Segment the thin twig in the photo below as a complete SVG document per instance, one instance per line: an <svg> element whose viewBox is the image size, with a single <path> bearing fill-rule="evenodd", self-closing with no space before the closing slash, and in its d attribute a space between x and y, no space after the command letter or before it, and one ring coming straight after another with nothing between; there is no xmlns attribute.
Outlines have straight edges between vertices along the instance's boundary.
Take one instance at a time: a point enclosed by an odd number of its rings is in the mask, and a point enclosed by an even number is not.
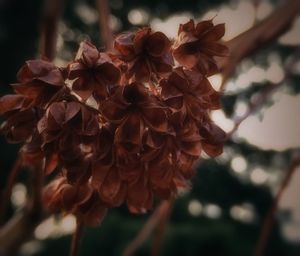
<svg viewBox="0 0 300 256"><path fill-rule="evenodd" d="M133 241L131 241L125 249L123 253L123 256L130 256L134 255L134 252L146 241L153 231L158 224L161 218L169 209L171 204L170 201L162 201L152 214L148 219Z"/></svg>
<svg viewBox="0 0 300 256"><path fill-rule="evenodd" d="M250 102L249 105L247 112L236 120L233 127L231 131L227 133L227 138L229 139L237 130L243 121L245 121L249 116L253 114L261 108L269 97L278 89L283 85L284 85L285 80L286 82L290 77L293 65L299 60L300 52L300 47L293 55L294 57L288 63L284 69L284 76L282 80L276 83L270 83L262 89L262 90L257 97L254 102Z"/></svg>
<svg viewBox="0 0 300 256"><path fill-rule="evenodd" d="M81 242L83 234L83 226L82 222L77 220L76 229L74 233L73 234L72 239L70 252L70 256L78 256L79 250L79 249Z"/></svg>
<svg viewBox="0 0 300 256"><path fill-rule="evenodd" d="M98 10L99 18L99 24L102 41L105 43L106 47L108 50L112 48L113 36L112 31L110 27L109 20L110 22L110 9L108 0L96 0L96 5Z"/></svg>
<svg viewBox="0 0 300 256"><path fill-rule="evenodd" d="M32 196L28 202L26 206L22 211L15 214L0 230L0 253L4 255L15 255L22 244L30 238L35 228L40 222L43 218L43 214L41 200L41 192L43 175L43 171L41 168L42 164L38 164L40 165L34 167L32 171L33 184L32 187Z"/></svg>
<svg viewBox="0 0 300 256"><path fill-rule="evenodd" d="M4 193L3 192L3 197L0 209L0 225L2 225L3 224L5 220L5 216L8 205L11 197L12 189L13 186L15 182L21 168L22 162L20 155L19 154L15 162L14 163L9 175Z"/></svg>
<svg viewBox="0 0 300 256"><path fill-rule="evenodd" d="M284 192L292 178L293 175L295 171L300 164L300 154L299 156L292 160L287 170L286 175L273 201L272 205L267 214L264 220L262 228L256 248L254 254L254 256L263 256L270 236L274 223L275 217L274 219L278 206L279 202Z"/></svg>
<svg viewBox="0 0 300 256"><path fill-rule="evenodd" d="M250 116L260 109L264 104L268 98L272 95L272 93L276 91L276 89L277 89L284 84L282 81L281 83L275 84L270 84L263 89L257 97L255 101L256 102L251 103L250 101L249 106L247 112L242 116L238 118L235 122L233 127L232 130L227 133L227 137L228 139L232 137L232 136L238 129L242 122L243 122Z"/></svg>
<svg viewBox="0 0 300 256"><path fill-rule="evenodd" d="M169 205L168 209L164 212L163 213L158 224L157 229L154 235L154 238L152 250L152 256L159 256L161 251L161 246L162 248L163 241L168 224L171 214L175 199L170 199L169 201Z"/></svg>
<svg viewBox="0 0 300 256"><path fill-rule="evenodd" d="M42 214L42 190L44 181L45 165L45 160L42 160L38 165L37 167L32 170L32 197L31 202L29 206L30 210L33 215L37 215L37 218L40 218Z"/></svg>
<svg viewBox="0 0 300 256"><path fill-rule="evenodd" d="M225 90L226 82L234 73L236 67L242 60L263 47L269 43L272 42L282 34L289 28L293 21L300 12L300 0L288 0L281 6L280 6L267 18L248 30L227 42L226 43L230 53L228 58L219 59L219 65L222 71L223 79L220 91Z"/></svg>
<svg viewBox="0 0 300 256"><path fill-rule="evenodd" d="M57 35L59 20L63 12L66 0L46 0L44 14L41 28L40 45L40 49L39 50L41 55L52 61L54 59L56 52L56 47Z"/></svg>

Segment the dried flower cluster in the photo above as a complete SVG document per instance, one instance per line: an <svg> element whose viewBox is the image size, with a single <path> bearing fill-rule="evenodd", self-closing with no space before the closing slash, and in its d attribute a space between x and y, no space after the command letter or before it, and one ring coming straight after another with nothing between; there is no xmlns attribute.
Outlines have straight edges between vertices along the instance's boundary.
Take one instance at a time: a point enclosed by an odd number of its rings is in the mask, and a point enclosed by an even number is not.
<svg viewBox="0 0 300 256"><path fill-rule="evenodd" d="M220 40L224 33L224 24L214 26L211 20L195 24L192 20L180 26L178 36L173 44L162 32L154 32L148 27L118 35L114 42L114 49L110 52L100 52L89 42L82 42L75 59L65 68L59 68L45 60L28 60L17 75L18 83L12 86L16 94L3 96L0 100L0 113L6 119L0 128L11 143L24 143L21 150L24 161L29 165L44 160L44 175L55 174L56 178L46 186L44 194L45 205L53 212L73 213L87 225L94 225L100 222L108 208L119 206L125 202L132 213L142 213L152 208L154 196L165 199L175 196L179 189L188 186L188 181L193 175L193 165L203 150L210 156L215 156L221 153L225 135L223 131L210 120L209 111L220 108L219 95L212 87L207 78L218 71L213 56L224 56L227 52Z"/></svg>

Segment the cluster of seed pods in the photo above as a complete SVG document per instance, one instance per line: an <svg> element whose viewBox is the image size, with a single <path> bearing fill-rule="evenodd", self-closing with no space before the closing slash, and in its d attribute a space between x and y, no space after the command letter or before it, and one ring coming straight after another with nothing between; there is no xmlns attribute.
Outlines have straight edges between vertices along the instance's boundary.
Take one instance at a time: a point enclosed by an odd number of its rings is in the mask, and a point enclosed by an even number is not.
<svg viewBox="0 0 300 256"><path fill-rule="evenodd" d="M22 143L21 153L24 162L31 166L43 160L43 175L54 177L44 189L43 200L48 210L55 213L72 213L86 225L95 225L101 222L108 208L117 207L125 202L132 213L143 213L152 208L154 198L167 199L176 196L179 190L189 186L189 181L194 175L193 167L203 151L213 157L221 153L226 134L210 120L210 111L220 108L219 93L214 90L207 78L219 71L214 56L227 56L227 48L219 42L224 34L224 24L214 25L211 20L195 23L191 20L185 24L180 25L177 38L172 41L161 32L154 32L148 27L116 36L113 49L105 52L99 52L96 47L89 42L82 42L75 58L67 67L57 67L49 61L41 59L27 61L17 74L18 83L12 85L15 94L3 96L0 100L0 113L5 120L2 124L1 131L11 143Z"/></svg>

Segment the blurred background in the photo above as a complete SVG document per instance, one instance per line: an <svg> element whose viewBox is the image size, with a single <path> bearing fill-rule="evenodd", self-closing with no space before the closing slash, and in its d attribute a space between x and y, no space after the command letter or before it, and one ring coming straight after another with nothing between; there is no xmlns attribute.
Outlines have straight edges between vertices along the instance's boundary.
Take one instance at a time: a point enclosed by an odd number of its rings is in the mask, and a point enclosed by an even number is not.
<svg viewBox="0 0 300 256"><path fill-rule="evenodd" d="M257 111L244 120L225 146L223 154L215 159L211 159L205 156L197 168L197 175L194 179L192 189L183 193L176 202L166 232L161 255L212 256L242 256L252 255L260 233L263 221L284 178L291 158L299 154L300 140L300 61L296 62L289 74L289 79L285 79L284 66L300 45L300 17L298 16L290 29L267 46L244 60L237 66L236 74L228 80L223 97L223 109L212 113L212 118L227 132L232 130L236 120L246 114L251 103L267 84L285 82L264 103ZM150 24L154 30L162 31L171 38L176 36L179 24L187 22L191 18L198 20L214 18L214 23L226 23L225 41L230 40L259 22L271 14L276 6L285 1L273 0L150 0L109 0L111 14L109 24L114 34ZM44 1L38 0L0 0L0 95L12 91L8 84L16 82L16 73L25 60L38 57L39 34ZM56 65L63 66L73 58L80 42L88 38L100 48L104 45L99 29L99 19L94 0L68 0L66 4L58 29ZM87 229L79 255L121 255L125 247L136 235L150 214L140 216L130 215L125 207L111 210L100 228ZM300 169L295 171L293 176L279 203L272 232L265 254L275 256L295 256L300 254ZM22 246L20 255L48 256L53 255L68 255L70 236L75 227L75 219L71 216L62 217L52 216L43 221L34 231L34 237ZM0 189L3 191L8 174L17 155L18 145L7 144L4 138L0 136ZM10 214L24 206L28 192L25 185L28 181L28 174L23 171L12 191ZM149 255L151 251L151 238L137 251L136 255ZM222 80L220 74L209 78L215 88L219 90Z"/></svg>

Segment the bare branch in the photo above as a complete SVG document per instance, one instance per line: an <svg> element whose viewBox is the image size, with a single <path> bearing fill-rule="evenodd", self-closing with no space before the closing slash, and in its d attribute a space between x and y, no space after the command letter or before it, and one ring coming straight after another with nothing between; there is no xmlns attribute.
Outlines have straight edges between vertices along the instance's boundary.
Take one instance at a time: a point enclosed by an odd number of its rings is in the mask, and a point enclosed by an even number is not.
<svg viewBox="0 0 300 256"><path fill-rule="evenodd" d="M264 252L271 233L273 227L275 214L277 210L279 202L284 192L292 178L294 173L298 166L300 166L300 154L299 156L293 159L289 166L287 170L286 175L275 197L271 207L268 212L264 220L262 228L260 235L254 254L254 256L261 256L265 255Z"/></svg>
<svg viewBox="0 0 300 256"><path fill-rule="evenodd" d="M5 216L7 207L9 203L11 196L12 188L15 182L21 168L22 162L20 155L19 154L15 162L14 163L9 175L4 192L2 201L0 209L0 224L3 224L5 220Z"/></svg>
<svg viewBox="0 0 300 256"><path fill-rule="evenodd" d="M284 69L284 77L280 82L276 83L270 83L262 89L262 90L257 97L254 102L250 102L249 105L247 112L241 117L236 120L234 126L231 131L227 133L227 138L229 138L234 134L232 133L236 132L242 122L261 108L269 97L278 89L283 85L285 81L289 79L293 65L295 64L295 62L299 60L300 50L300 48L294 55L293 59L289 61L285 68Z"/></svg>
<svg viewBox="0 0 300 256"><path fill-rule="evenodd" d="M73 233L71 245L70 256L77 256L79 252L79 249L81 241L83 234L83 226L82 222L81 222L77 220L76 227L76 229L74 233Z"/></svg>
<svg viewBox="0 0 300 256"><path fill-rule="evenodd" d="M32 190L32 195L31 200L28 200L27 207L20 212L14 215L0 230L0 253L4 255L15 255L18 251L21 245L30 238L35 228L40 222L43 218L43 214L41 200L41 192L43 176L43 171L40 165L33 169L32 172L33 183Z"/></svg>
<svg viewBox="0 0 300 256"><path fill-rule="evenodd" d="M292 23L294 19L300 12L300 0L287 0L285 4L279 7L267 18L253 27L241 34L227 42L226 43L229 49L229 57L220 60L219 65L222 71L223 79L223 83L220 90L224 90L226 81L232 76L234 72L236 67L243 59L247 57L251 54L260 49L277 38L289 28Z"/></svg>
<svg viewBox="0 0 300 256"><path fill-rule="evenodd" d="M111 49L113 40L113 35L109 24L110 18L110 11L109 4L107 0L96 0L96 5L98 10L99 16L99 25L100 29L101 37L106 46L107 49Z"/></svg>
<svg viewBox="0 0 300 256"><path fill-rule="evenodd" d="M171 199L170 202L168 209L164 212L163 212L159 222L157 226L157 229L155 233L154 238L152 250L152 256L159 256L163 242L164 237L167 226L170 218L174 202L174 199Z"/></svg>
<svg viewBox="0 0 300 256"><path fill-rule="evenodd" d="M172 203L169 199L169 201L162 201L149 218L133 241L126 247L124 251L123 256L130 256L134 255L134 252L146 241L160 221L161 219L169 210L171 207Z"/></svg>
<svg viewBox="0 0 300 256"><path fill-rule="evenodd" d="M63 12L64 7L66 0L46 0L45 7L44 16L41 28L40 47L40 54L44 57L48 58L49 60L53 60L55 56L56 50L57 33L59 20Z"/></svg>

